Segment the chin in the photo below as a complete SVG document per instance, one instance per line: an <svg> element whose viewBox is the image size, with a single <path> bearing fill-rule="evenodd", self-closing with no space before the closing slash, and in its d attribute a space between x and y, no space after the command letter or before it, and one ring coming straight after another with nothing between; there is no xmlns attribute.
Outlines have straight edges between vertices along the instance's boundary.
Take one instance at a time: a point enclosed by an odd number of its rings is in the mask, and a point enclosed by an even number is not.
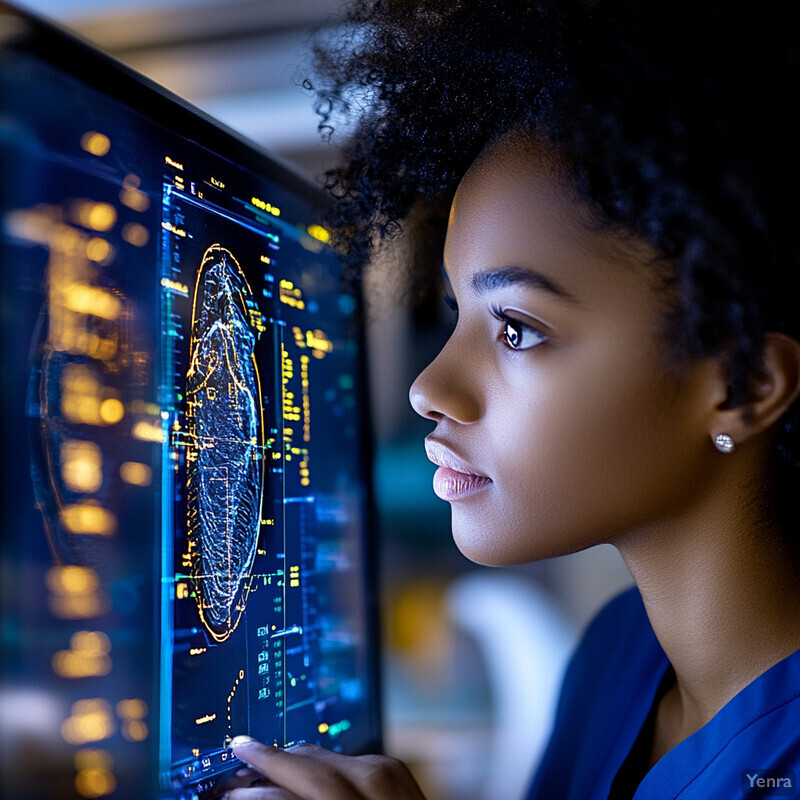
<svg viewBox="0 0 800 800"><path fill-rule="evenodd" d="M487 523L472 519L467 520L454 509L452 516L452 536L459 551L467 558L477 564L490 567L503 567L516 566L562 556L583 550L598 544L603 541L592 537L577 542L565 535L546 536L535 530L532 526L517 530L510 522L496 519Z"/></svg>
<svg viewBox="0 0 800 800"><path fill-rule="evenodd" d="M506 537L501 534L502 525L487 525L465 524L457 521L454 514L452 525L452 533L455 544L461 553L467 558L477 564L490 567L499 567L519 565L537 559L528 557L511 546Z"/></svg>

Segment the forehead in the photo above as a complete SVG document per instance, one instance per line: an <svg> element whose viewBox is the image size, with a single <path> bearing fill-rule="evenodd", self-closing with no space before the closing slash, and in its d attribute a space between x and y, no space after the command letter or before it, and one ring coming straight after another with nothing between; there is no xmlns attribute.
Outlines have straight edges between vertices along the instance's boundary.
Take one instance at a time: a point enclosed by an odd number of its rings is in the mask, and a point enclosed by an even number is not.
<svg viewBox="0 0 800 800"><path fill-rule="evenodd" d="M532 227L541 228L548 235L539 237L542 246L557 246L564 241L574 241L589 225L589 211L559 173L555 160L542 148L515 138L501 140L487 147L471 166L460 183L451 208L449 227L451 232L461 233L460 229L466 227L483 237L495 231L506 238L509 233L526 234Z"/></svg>
<svg viewBox="0 0 800 800"><path fill-rule="evenodd" d="M555 156L543 146L517 136L510 136L488 146L467 171L459 186L452 203L444 256L446 268L454 279L456 272L512 266L529 267L558 275L564 282L601 280L603 270L630 269L632 265L648 268L640 271L655 286L653 265L658 259L656 251L643 240L604 227L585 201L577 194Z"/></svg>
<svg viewBox="0 0 800 800"><path fill-rule="evenodd" d="M560 167L559 160L553 149L519 134L509 134L488 144L468 169L460 184L458 192L462 194L470 194L486 185L487 181L492 184L500 183L523 190L529 185L531 177L537 177L542 189L546 183L551 190L559 187L566 193L565 170Z"/></svg>

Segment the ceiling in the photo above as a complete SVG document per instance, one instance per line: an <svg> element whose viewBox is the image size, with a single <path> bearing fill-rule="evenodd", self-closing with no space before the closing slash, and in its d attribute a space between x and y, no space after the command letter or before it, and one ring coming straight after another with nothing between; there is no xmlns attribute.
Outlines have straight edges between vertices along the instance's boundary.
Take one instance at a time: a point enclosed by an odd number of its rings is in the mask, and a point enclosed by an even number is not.
<svg viewBox="0 0 800 800"><path fill-rule="evenodd" d="M342 12L343 0L148 0L16 0L16 4L61 24L275 153L313 178L337 158L335 146L321 142L310 94L302 88L302 80L310 74L309 59L311 35L332 36Z"/></svg>

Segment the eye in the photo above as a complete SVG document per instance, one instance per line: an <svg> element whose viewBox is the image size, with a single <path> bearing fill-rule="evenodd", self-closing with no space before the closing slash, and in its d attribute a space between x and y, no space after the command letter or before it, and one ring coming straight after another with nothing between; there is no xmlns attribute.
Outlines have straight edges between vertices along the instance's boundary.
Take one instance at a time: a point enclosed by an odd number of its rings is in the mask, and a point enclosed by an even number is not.
<svg viewBox="0 0 800 800"><path fill-rule="evenodd" d="M541 332L534 328L524 324L516 320L508 319L505 322L503 331L505 340L509 347L515 350L526 350L541 344L547 340L547 336Z"/></svg>
<svg viewBox="0 0 800 800"><path fill-rule="evenodd" d="M549 339L546 334L534 327L511 317L501 310L493 308L493 313L502 323L502 336L507 346L513 350L528 350L545 342Z"/></svg>

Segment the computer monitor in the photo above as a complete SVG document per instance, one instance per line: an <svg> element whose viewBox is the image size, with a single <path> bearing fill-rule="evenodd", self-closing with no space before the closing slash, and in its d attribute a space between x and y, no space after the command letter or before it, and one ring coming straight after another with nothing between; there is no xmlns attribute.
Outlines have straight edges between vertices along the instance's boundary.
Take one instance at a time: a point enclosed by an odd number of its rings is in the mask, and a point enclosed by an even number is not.
<svg viewBox="0 0 800 800"><path fill-rule="evenodd" d="M307 740L348 754L381 749L368 417L361 300L345 280L324 224L325 196L317 187L224 126L78 39L6 4L0 4L0 164L2 169L0 329L0 458L2 469L0 744L0 793L4 799L213 797L222 778L238 766L228 746L233 735L246 734L280 746Z"/></svg>

